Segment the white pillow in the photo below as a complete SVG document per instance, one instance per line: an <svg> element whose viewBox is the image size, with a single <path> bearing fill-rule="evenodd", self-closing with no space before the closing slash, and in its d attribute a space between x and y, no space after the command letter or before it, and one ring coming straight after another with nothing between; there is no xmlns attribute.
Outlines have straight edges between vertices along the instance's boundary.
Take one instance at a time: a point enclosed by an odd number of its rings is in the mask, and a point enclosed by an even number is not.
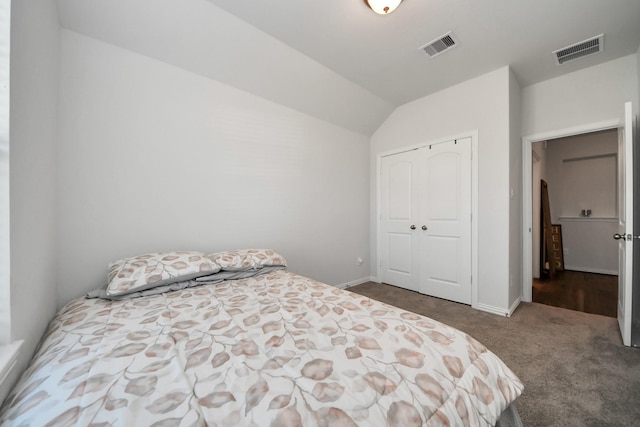
<svg viewBox="0 0 640 427"><path fill-rule="evenodd" d="M235 271L252 269L255 270L260 269L266 266L287 266L286 260L278 253L270 249L243 249L214 253L207 256L207 257L221 267L222 270L229 271Z"/></svg>
<svg viewBox="0 0 640 427"><path fill-rule="evenodd" d="M109 264L107 295L112 296L136 292L167 284L188 280L207 275L213 274L221 270L220 266L203 252L195 251L173 251L175 252L152 253L120 259Z"/></svg>

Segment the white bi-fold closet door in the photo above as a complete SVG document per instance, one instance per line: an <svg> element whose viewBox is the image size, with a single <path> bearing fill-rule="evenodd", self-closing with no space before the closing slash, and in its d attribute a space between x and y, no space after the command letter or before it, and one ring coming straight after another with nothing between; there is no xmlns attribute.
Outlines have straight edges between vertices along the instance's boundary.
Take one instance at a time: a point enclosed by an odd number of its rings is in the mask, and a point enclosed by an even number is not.
<svg viewBox="0 0 640 427"><path fill-rule="evenodd" d="M442 298L467 304L471 302L471 137L426 146L381 158L380 205L380 265L379 274L382 282Z"/></svg>

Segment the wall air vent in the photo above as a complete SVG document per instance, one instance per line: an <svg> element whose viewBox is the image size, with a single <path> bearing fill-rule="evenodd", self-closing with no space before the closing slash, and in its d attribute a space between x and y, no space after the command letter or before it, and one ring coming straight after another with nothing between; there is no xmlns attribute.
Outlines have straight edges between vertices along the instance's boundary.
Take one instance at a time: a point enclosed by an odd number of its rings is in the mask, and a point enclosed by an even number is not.
<svg viewBox="0 0 640 427"><path fill-rule="evenodd" d="M425 51L431 58L438 55L459 45L458 41L451 31L439 37L425 45L419 48Z"/></svg>
<svg viewBox="0 0 640 427"><path fill-rule="evenodd" d="M603 51L604 47L604 34L599 35L575 44L553 51L554 57L557 64L561 65L579 58L598 53Z"/></svg>

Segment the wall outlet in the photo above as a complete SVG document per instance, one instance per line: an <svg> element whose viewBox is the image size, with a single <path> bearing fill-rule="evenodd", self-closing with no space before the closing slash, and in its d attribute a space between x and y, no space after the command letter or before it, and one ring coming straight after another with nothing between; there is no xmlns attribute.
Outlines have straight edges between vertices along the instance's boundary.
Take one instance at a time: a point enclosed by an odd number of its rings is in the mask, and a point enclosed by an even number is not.
<svg viewBox="0 0 640 427"><path fill-rule="evenodd" d="M364 263L364 259L362 257L358 257L356 261L357 263L357 265L362 265Z"/></svg>

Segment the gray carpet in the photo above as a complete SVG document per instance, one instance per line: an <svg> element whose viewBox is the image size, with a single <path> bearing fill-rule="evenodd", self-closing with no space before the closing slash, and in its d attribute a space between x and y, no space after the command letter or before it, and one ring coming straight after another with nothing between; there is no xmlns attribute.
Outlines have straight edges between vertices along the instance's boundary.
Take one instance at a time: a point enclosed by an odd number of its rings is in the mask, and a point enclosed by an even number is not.
<svg viewBox="0 0 640 427"><path fill-rule="evenodd" d="M416 313L422 314L455 327L473 336L501 358L518 376L525 385L524 394L517 400L517 408L525 426L640 426L640 349L623 347L616 319L533 303L522 303L510 319L476 310L467 306L423 295L392 286L369 282L349 288L349 290Z"/></svg>

